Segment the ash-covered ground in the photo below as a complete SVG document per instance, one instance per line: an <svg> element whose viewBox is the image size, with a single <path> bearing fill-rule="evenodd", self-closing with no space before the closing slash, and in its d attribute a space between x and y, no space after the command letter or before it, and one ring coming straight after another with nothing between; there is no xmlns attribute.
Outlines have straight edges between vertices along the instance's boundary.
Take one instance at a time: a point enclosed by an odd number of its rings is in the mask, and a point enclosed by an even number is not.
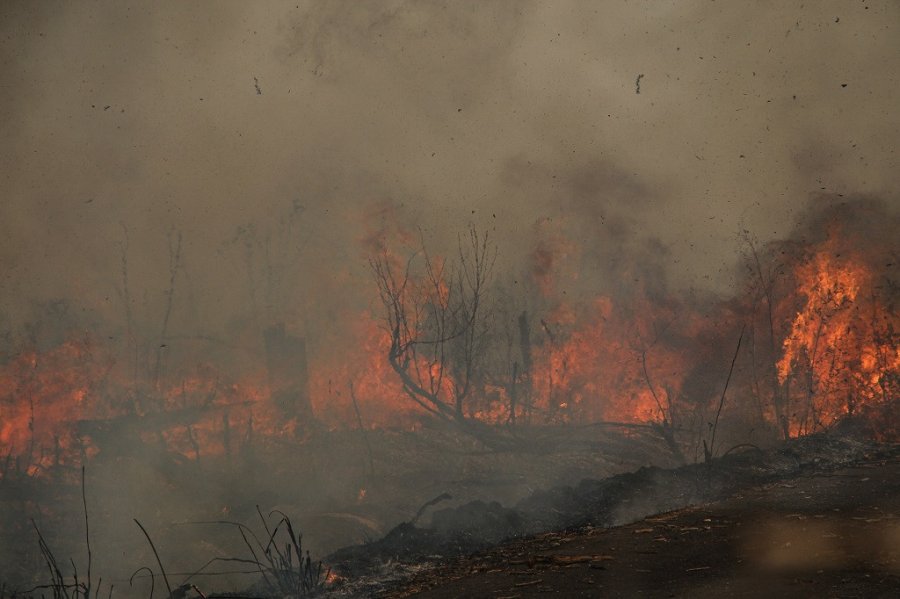
<svg viewBox="0 0 900 599"><path fill-rule="evenodd" d="M273 594L255 569L230 558L252 559L237 524L266 540L260 511L272 526L271 512L283 512L302 535L302 547L333 573L321 589L338 596L369 596L408 587L440 584L440 574L427 574L437 565L517 539L526 539L552 531L615 527L658 513L740 495L750 488L807 475L825 475L837 468L896 453L896 447L865 440L859 435L817 435L767 449L747 445L711 462L678 467L656 435L592 427L531 430L530 449L495 451L446 429L370 434L367 441L358 433L322 433L301 446L260 448L258 456L243 456L240 470L212 462L171 461L163 468L127 458L88 463L86 487L94 580L115 587L114 596L146 596L150 582L145 566L159 575L160 569L149 543L133 520L138 519L150 535L173 587L194 584L206 596L237 591L263 597ZM3 555L5 590L23 590L49 583L31 516L60 563L72 559L83 577L87 563L84 522L79 485L43 478L5 481L3 487L4 547L16 549ZM143 500L134 489L159 490ZM68 563L60 569L70 575Z"/></svg>
<svg viewBox="0 0 900 599"><path fill-rule="evenodd" d="M734 488L727 499L690 506L612 528L588 525L512 541L472 556L445 560L429 567L411 568L401 583L384 576L379 582L371 582L363 595L390 597L542 597L550 594L567 597L758 597L764 594L781 597L894 597L900 584L900 451L897 446L870 447L861 454L845 442L819 441L815 459L801 457L810 449L795 447L780 456L796 458L797 468L774 468L781 473L762 484ZM761 464L757 476L770 469Z"/></svg>
<svg viewBox="0 0 900 599"><path fill-rule="evenodd" d="M523 444L514 450L496 451L443 425L418 431L322 431L303 443L259 443L254 451L231 457L188 460L164 452L154 456L146 448L132 456L101 457L87 462L85 492L89 520L94 577L116 586L115 596L146 596L146 578L140 573L132 587L128 578L143 565L159 571L150 546L133 519L138 519L150 535L172 580L184 581L214 558L251 558L234 522L246 525L261 537L265 535L256 506L267 516L273 509L285 513L303 536L303 548L318 560L340 548L377 541L399 524L413 520L424 504L445 493L452 496L427 510L418 521L424 525L432 519L432 512L480 501L513 505L539 490L576 482L586 477L599 478L651 465L665 467L675 464L661 440L648 430L628 433L600 426L521 429ZM78 471L58 469L36 477L10 476L1 481L3 576L7 589L24 589L46 582L46 567L39 551L37 535L29 520L33 519L68 577L71 557L82 574L87 569L83 507ZM202 588L218 591L240 591L255 583L260 576L251 567L246 575L216 573L249 570L224 561L189 579Z"/></svg>

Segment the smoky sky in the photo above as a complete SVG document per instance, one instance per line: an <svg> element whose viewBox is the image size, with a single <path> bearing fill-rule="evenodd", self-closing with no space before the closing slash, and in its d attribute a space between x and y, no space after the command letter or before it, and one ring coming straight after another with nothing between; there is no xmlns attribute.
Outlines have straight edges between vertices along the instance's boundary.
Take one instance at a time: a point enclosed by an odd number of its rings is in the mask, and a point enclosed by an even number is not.
<svg viewBox="0 0 900 599"><path fill-rule="evenodd" d="M587 254L601 256L634 248L657 248L671 285L727 288L740 229L749 229L763 241L788 234L793 219L816 194L864 194L895 203L900 115L896 109L900 59L900 6L894 2L714 2L697 0L672 2L121 2L4 2L0 11L3 200L0 205L3 310L7 325L27 320L35 302L68 297L101 314L122 314L123 255L137 318L156 321L165 301L172 238L182 235L181 270L174 326L220 331L254 306L274 306L307 327L368 282L363 240L390 218L440 244L471 223L493 229L506 265L532 251L536 223L552 222Z"/></svg>

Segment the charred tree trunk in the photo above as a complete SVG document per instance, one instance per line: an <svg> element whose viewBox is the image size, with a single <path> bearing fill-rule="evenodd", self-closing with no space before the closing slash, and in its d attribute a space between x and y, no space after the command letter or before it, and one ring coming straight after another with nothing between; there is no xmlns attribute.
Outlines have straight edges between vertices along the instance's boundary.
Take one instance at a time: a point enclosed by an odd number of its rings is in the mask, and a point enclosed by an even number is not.
<svg viewBox="0 0 900 599"><path fill-rule="evenodd" d="M530 424L531 420L532 402L532 359L529 322L527 316L527 312L523 311L518 318L519 338L520 349L522 360L522 370L519 376L522 386L520 395L524 420L526 424Z"/></svg>
<svg viewBox="0 0 900 599"><path fill-rule="evenodd" d="M313 415L308 390L308 369L305 339L291 334L285 330L284 325L280 323L266 329L264 333L267 363L268 379L272 402L279 407L286 418L296 418L303 428L312 425Z"/></svg>

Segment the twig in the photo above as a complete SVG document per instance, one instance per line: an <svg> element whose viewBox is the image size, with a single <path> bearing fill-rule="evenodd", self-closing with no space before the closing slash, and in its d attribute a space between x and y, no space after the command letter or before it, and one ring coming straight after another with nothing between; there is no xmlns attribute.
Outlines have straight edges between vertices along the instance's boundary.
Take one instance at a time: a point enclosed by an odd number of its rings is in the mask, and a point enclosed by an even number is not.
<svg viewBox="0 0 900 599"><path fill-rule="evenodd" d="M82 487L82 496L84 513L85 529L85 535L87 554L87 570L86 599L90 599L90 591L92 583L91 577L92 563L92 554L90 542L88 511L86 497L85 468L83 464L81 469ZM98 586L97 592L99 592L99 584Z"/></svg>
<svg viewBox="0 0 900 599"><path fill-rule="evenodd" d="M370 477L374 477L374 462L372 449L367 432L363 425L360 411L354 390L353 381L349 380L348 382L350 395L355 411L358 423L359 429L366 445L369 459L369 473Z"/></svg>
<svg viewBox="0 0 900 599"><path fill-rule="evenodd" d="M723 457L728 455L734 451L739 449L748 448L753 449L761 453L762 449L756 445L749 443L742 443L732 447L725 452L724 451Z"/></svg>
<svg viewBox="0 0 900 599"><path fill-rule="evenodd" d="M147 539L154 554L161 572L169 594L171 596L172 592L172 588L170 584L156 548L149 534L140 522L136 519L134 519L135 522L139 527Z"/></svg>
<svg viewBox="0 0 900 599"><path fill-rule="evenodd" d="M160 377L160 372L162 356L162 350L165 346L168 330L169 322L172 310L176 279L180 267L182 243L182 236L179 231L173 243L173 231L168 232L169 254L169 287L166 293L166 307L164 313L161 330L159 344L157 348L155 365L154 370L154 386L159 391Z"/></svg>
<svg viewBox="0 0 900 599"><path fill-rule="evenodd" d="M427 508L431 506L446 500L452 499L452 496L448 493L445 492L431 500L422 505L413 518L410 522L410 524L415 525L418 520L424 513Z"/></svg>
<svg viewBox="0 0 900 599"><path fill-rule="evenodd" d="M33 519L31 519L32 524L38 536L39 546L42 556L50 573L52 583L45 585L41 585L31 590L35 590L41 588L49 588L53 589L55 598L66 596L66 589L74 585L66 585L61 571L53 554Z"/></svg>
<svg viewBox="0 0 900 599"><path fill-rule="evenodd" d="M737 344L723 391L721 396L713 426L709 447L707 448L704 440L705 457L707 462L712 458L715 451L715 445L714 445L717 428L720 415L723 408L727 391L739 351L746 326L746 322L742 327Z"/></svg>
<svg viewBox="0 0 900 599"><path fill-rule="evenodd" d="M267 575L263 564L260 560L255 549L248 536L252 537L260 551L265 555L266 551L261 542L252 529L243 524L237 522L225 520L217 520L213 521L198 521L187 523L190 524L215 525L227 525L236 527L241 535L244 542L253 557L253 560L239 560L236 558L228 558L228 561L242 561L246 563L250 563L257 566L257 570L263 578L266 584L271 587L272 583ZM225 560L225 558L220 559Z"/></svg>
<svg viewBox="0 0 900 599"><path fill-rule="evenodd" d="M133 573L129 579L129 585L133 587L133 582L138 573L145 570L149 573L151 581L150 595L148 596L152 599L155 588L155 573L148 567L145 566L140 568Z"/></svg>

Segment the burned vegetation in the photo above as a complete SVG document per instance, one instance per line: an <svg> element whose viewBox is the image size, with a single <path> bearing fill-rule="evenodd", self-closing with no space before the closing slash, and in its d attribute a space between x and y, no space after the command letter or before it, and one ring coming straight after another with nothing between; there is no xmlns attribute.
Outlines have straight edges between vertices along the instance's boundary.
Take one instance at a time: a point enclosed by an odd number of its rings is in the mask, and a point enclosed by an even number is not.
<svg viewBox="0 0 900 599"><path fill-rule="evenodd" d="M579 526L613 527L651 514L729 496L738 490L818 468L824 470L879 455L900 436L900 336L897 213L873 199L820 198L800 217L790 238L763 243L741 231L733 295L728 297L683 293L669 286L661 272L662 248L605 264L600 284L580 278L597 260L538 228L531 252L511 259L493 232L472 227L441 248L423 232L396 228L369 236L363 243L369 268L364 300L342 311L334 327L300 326L277 291L298 253L291 227L241 228L221 248L241 263L250 293L251 314L230 339L173 334L169 317L179 301L187 248L175 230L168 236L169 274L161 320L144 319L130 294L128 231L124 231L119 292L125 307L119 326L92 319L71 300L35 306L35 319L23 332L6 334L0 377L0 488L4 595L69 597L126 596L210 597L226 591L261 597L382 592L391 576L405 575L435 557L471 553L508 539Z"/></svg>

